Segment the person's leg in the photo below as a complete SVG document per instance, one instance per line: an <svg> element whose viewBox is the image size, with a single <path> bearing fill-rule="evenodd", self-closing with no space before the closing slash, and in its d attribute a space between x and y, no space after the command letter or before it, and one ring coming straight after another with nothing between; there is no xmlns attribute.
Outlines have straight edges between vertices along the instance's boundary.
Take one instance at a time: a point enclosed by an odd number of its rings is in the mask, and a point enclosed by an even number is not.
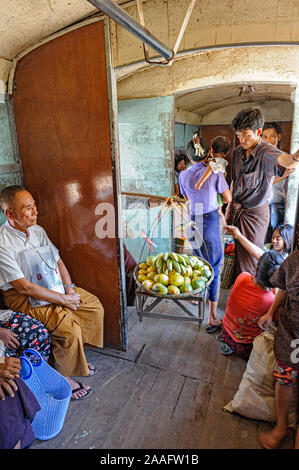
<svg viewBox="0 0 299 470"><path fill-rule="evenodd" d="M276 369L275 367L274 376L276 381L275 388L275 403L277 419L276 425L270 432L264 433L260 433L259 439L263 447L270 449L277 448L288 433L288 415L293 392L293 387L296 382L298 371L282 364L278 363Z"/></svg>
<svg viewBox="0 0 299 470"><path fill-rule="evenodd" d="M209 325L217 326L222 324L221 319L217 318L217 313L218 299L217 301L213 301L209 300L209 317L208 321Z"/></svg>
<svg viewBox="0 0 299 470"><path fill-rule="evenodd" d="M219 213L217 210L203 215L203 244L201 248L201 256L211 264L214 272L214 278L208 288L209 310L209 317L208 321L209 325L216 326L221 325L221 320L217 316L217 310L220 285L220 275L223 257L223 244L221 240L221 230Z"/></svg>
<svg viewBox="0 0 299 470"><path fill-rule="evenodd" d="M251 209L246 210L240 214L237 218L233 220L233 225L237 226L245 237L254 244L262 248L264 244L266 234L269 223L269 206L267 205L260 208L249 210ZM243 246L236 239L235 244L235 279L241 272L247 272L255 276L257 265L257 259L251 256Z"/></svg>
<svg viewBox="0 0 299 470"><path fill-rule="evenodd" d="M28 314L45 325L51 336L51 354L49 360L50 365L60 372L69 382L73 390L79 389L72 398L78 399L88 394L90 387L83 385L81 388L79 383L70 377L73 376L88 376L90 372L86 359L83 347L82 331L80 327L73 317L73 313L62 307L53 304L41 307L31 308L27 297L23 295L19 295L13 288L5 293L5 303L10 309ZM88 311L85 311L86 315L86 321L88 321ZM91 325L93 319L90 320Z"/></svg>
<svg viewBox="0 0 299 470"><path fill-rule="evenodd" d="M104 312L103 306L97 297L83 289L76 287L76 293L80 294L80 305L78 309L72 313L72 317L81 328L83 341L85 343L99 348L103 347Z"/></svg>
<svg viewBox="0 0 299 470"><path fill-rule="evenodd" d="M269 449L273 449L278 447L282 441L286 436L288 432L288 414L293 391L293 387L289 385L283 385L277 382L275 386L275 402L277 418L277 423L275 427L269 432L264 433L260 433L259 438L262 446Z"/></svg>
<svg viewBox="0 0 299 470"><path fill-rule="evenodd" d="M40 307L31 308L27 296L18 294L13 288L10 291L4 292L6 305L13 311L26 313L35 319L41 322L49 332L51 337L51 346L50 365L53 365L63 376L88 376L90 371L85 356L83 345L83 341L99 347L102 343L102 331L98 331L99 321L95 313L95 309L99 302L96 297L91 295L91 301L87 302L83 299L77 311L70 311L64 307L52 304ZM87 333L83 335L80 325L77 320L81 316L84 332Z"/></svg>

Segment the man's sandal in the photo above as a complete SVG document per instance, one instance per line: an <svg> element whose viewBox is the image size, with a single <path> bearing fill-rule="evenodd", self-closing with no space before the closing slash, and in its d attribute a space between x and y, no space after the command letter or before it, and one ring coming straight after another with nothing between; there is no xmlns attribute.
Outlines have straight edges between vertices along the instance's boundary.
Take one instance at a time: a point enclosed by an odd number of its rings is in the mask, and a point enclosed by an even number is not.
<svg viewBox="0 0 299 470"><path fill-rule="evenodd" d="M215 337L217 341L224 343L226 341L224 341L222 332L218 334L215 336Z"/></svg>
<svg viewBox="0 0 299 470"><path fill-rule="evenodd" d="M73 397L71 397L72 402L73 401L76 401L84 399L88 397L93 393L93 388L85 389L82 383L78 382L79 387L75 388L77 389L72 390L72 395L78 392L83 390L86 391L86 394L82 396L77 398Z"/></svg>

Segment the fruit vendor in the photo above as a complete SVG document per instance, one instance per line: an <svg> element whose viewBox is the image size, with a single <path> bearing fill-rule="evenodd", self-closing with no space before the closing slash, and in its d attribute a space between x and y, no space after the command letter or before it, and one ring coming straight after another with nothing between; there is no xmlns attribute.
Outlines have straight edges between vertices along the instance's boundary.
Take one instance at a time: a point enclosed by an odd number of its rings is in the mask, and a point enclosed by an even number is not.
<svg viewBox="0 0 299 470"><path fill-rule="evenodd" d="M217 318L216 312L217 308L220 285L220 273L223 257L223 246L221 234L221 225L217 197L220 193L223 198L223 203L227 203L231 201L231 194L227 183L222 173L213 173L207 181L202 186L200 190L195 189L196 183L201 179L207 168L205 162L210 148L201 140L200 149L197 145L197 149L187 155L193 164L188 169L181 172L179 180L181 191L185 198L190 200L190 206L191 220L195 223L196 229L200 234L203 240L202 246L195 246L192 242L194 255L199 256L207 260L213 268L214 272L214 278L208 288L209 310L209 318L208 320L209 326L206 332L211 333L220 329L221 320Z"/></svg>
<svg viewBox="0 0 299 470"><path fill-rule="evenodd" d="M87 363L83 347L83 342L97 347L103 347L103 321L104 313L102 305L96 297L73 284L68 271L62 260L56 247L52 244L43 228L37 225L37 209L32 195L24 188L20 186L10 186L3 189L0 195L0 203L8 221L0 227L0 287L6 306L16 312L22 312L31 316L45 325L51 336L52 349L49 362L63 375L67 378L72 388L72 400L79 400L85 398L92 393L92 389L88 386L75 381L71 376L86 376L93 375L96 371L95 367ZM50 283L55 278L55 284Z"/></svg>
<svg viewBox="0 0 299 470"><path fill-rule="evenodd" d="M226 212L226 221L232 225L237 226L245 237L251 242L262 249L269 223L269 194L272 183L277 171L278 164L286 168L295 168L299 161L299 151L293 155L287 155L277 148L261 139L264 119L260 108L249 108L239 112L233 120L232 124L240 143L233 153L232 164L232 180L231 187L233 199ZM248 272L255 276L257 260L237 241L236 246L236 276L243 272Z"/></svg>

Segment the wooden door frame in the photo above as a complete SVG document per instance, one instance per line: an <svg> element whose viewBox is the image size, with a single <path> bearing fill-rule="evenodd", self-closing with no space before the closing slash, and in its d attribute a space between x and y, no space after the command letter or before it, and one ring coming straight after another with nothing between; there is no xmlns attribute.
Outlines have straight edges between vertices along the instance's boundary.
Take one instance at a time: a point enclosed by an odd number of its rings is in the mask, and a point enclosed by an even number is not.
<svg viewBox="0 0 299 470"><path fill-rule="evenodd" d="M124 253L123 240L121 230L121 206L120 161L119 145L118 122L118 112L117 97L116 76L112 64L112 53L110 37L110 20L106 17L104 21L105 45L106 49L106 62L109 106L110 126L111 157L112 161L113 187L114 204L115 210L115 230L117 257L118 276L120 300L120 320L121 348L125 352L128 344L128 318L126 292L126 279L124 261Z"/></svg>
<svg viewBox="0 0 299 470"><path fill-rule="evenodd" d="M80 28L99 21L104 21L105 50L108 92L110 131L110 142L112 166L113 186L113 193L115 216L115 230L118 278L118 286L120 306L120 349L116 346L110 346L116 349L126 350L128 342L128 322L126 292L126 283L124 263L124 257L123 240L121 237L121 218L120 179L119 142L118 134L117 113L117 99L116 78L112 63L112 53L110 37L110 22L109 18L97 17L82 22L58 32L48 37L23 51L13 59L8 82L8 96L12 95L14 90L14 78L17 64L19 60L35 49L46 43ZM14 125L12 125L12 137L15 141L13 144L15 148L19 148L16 134L14 131ZM13 104L9 99L11 113L14 115ZM20 165L22 161L19 159ZM14 121L9 121L13 124Z"/></svg>

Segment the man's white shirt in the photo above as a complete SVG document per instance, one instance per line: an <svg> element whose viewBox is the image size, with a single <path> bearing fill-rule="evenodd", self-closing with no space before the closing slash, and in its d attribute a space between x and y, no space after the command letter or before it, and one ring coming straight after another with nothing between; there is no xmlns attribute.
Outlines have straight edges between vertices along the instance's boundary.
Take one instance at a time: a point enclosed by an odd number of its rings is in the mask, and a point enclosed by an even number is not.
<svg viewBox="0 0 299 470"><path fill-rule="evenodd" d="M47 246L51 247L56 262L60 259L59 252L49 239L45 231L41 226L37 225L28 228L28 232L29 236L27 238L26 234L15 229L6 221L0 228L0 289L5 291L13 287L10 282L23 278L30 280L30 274L23 260L22 255L24 251Z"/></svg>

